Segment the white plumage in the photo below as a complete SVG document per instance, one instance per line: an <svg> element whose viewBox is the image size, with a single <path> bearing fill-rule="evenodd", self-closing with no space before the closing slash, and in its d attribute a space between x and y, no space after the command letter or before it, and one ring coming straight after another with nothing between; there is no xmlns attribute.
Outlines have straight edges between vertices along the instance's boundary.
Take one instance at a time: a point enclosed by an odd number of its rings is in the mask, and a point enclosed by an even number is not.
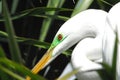
<svg viewBox="0 0 120 80"><path fill-rule="evenodd" d="M116 68L117 74L116 76L117 80L120 80L120 42L119 44L120 38L120 2L118 3L114 6L112 7L108 13L106 21L106 26L105 24L106 28L103 44L104 45L103 48L103 53L104 51L103 57L103 61L110 66L112 66L112 61L113 59L112 60L113 56L114 46L116 34L115 35L116 31L118 35L118 44L117 59L117 68L116 66L117 70Z"/></svg>
<svg viewBox="0 0 120 80"><path fill-rule="evenodd" d="M95 71L89 72L83 72L85 71L101 69L102 67L101 65L96 62L97 61L102 59L102 41L105 29L104 27L107 13L101 10L97 10L91 9L92 10L87 10L80 13L73 17L62 25L62 26L59 30L56 35L60 34L61 32L64 35L68 35L68 37L62 42L54 49L56 51L52 53L58 54L55 52L59 51L62 52L70 47L76 43L78 43L74 50L73 49L71 61L74 69L79 68L81 69L77 75L78 80L80 79L83 80L101 80L100 76ZM62 46L62 50L61 48Z"/></svg>
<svg viewBox="0 0 120 80"><path fill-rule="evenodd" d="M119 3L114 6L113 6L109 12L108 14L107 12L100 10L92 9L86 10L81 12L64 23L58 31L50 47L45 55L38 63L33 69L33 73L36 73L48 64L59 55L64 51L68 49L75 44L78 43L74 50L73 51L71 57L71 62L73 69L80 68L79 72L76 75L77 79L80 80L102 80L96 71L92 71L90 70L95 70L102 69L102 67L99 63L98 61L102 62L102 61L109 65L110 66L112 65L112 61L114 45L115 41L115 31L117 31L119 40L120 41L120 18L119 14L120 16L120 3ZM118 44L118 50L117 69L117 76L116 74L117 80L120 80L120 44ZM72 68L68 69L71 70L72 70ZM31 79L26 79L29 80Z"/></svg>

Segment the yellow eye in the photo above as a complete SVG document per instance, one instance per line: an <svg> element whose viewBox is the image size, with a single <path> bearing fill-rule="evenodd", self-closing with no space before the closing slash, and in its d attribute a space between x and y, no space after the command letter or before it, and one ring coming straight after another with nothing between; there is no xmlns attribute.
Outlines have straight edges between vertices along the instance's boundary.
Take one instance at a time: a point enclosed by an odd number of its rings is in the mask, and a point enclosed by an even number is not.
<svg viewBox="0 0 120 80"><path fill-rule="evenodd" d="M59 33L58 38L59 41L62 40L63 37L61 33L60 35Z"/></svg>

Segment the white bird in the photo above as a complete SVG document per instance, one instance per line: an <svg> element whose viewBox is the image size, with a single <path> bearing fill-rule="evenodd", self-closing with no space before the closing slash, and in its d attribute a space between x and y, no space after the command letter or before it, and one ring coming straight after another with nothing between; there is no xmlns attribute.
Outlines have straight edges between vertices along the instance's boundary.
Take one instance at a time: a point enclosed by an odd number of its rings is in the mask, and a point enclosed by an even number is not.
<svg viewBox="0 0 120 80"><path fill-rule="evenodd" d="M101 58L102 59L101 55L102 57L102 49L101 45L102 47L101 42L102 40L99 38L93 39L95 38L85 38L85 39L79 42L73 51L71 57L71 64L73 68L73 70L70 65L69 63L69 67L67 66L68 68L65 69L66 72L63 72L61 76L59 78L63 77L65 75L70 72L74 70L74 69L81 68L77 74L76 75L77 79L80 80L78 79L83 80L89 80L87 79L92 80L102 80L98 74L95 70L101 69L102 67L101 65L96 63L97 61L98 63L100 59L100 62L102 62ZM75 77L73 76L68 79L69 80L74 80ZM69 68L70 70L67 69Z"/></svg>
<svg viewBox="0 0 120 80"><path fill-rule="evenodd" d="M115 32L119 33L118 34L118 44L117 59L116 73L117 71L116 75L117 73L116 78L116 80L120 80L120 42L119 44L120 38L120 2L118 3L112 7L108 13L106 23L105 27L106 25L105 37L104 35L103 46L103 51L104 55L103 53L103 59L104 63L109 64L107 65L112 66L113 55L115 39L116 35Z"/></svg>
<svg viewBox="0 0 120 80"><path fill-rule="evenodd" d="M43 57L32 70L33 73L35 74L39 72L42 69L54 59L64 51L66 50L75 44L78 43L78 44L73 51L71 60L74 68L80 68L80 70L77 77L78 79L78 80L82 77L82 80L89 80L84 78L88 75L84 74L83 72L88 71L90 70L101 69L102 67L101 65L94 61L101 60L102 58L102 40L104 33L105 29L104 27L107 13L104 11L100 10L90 9L91 10L86 10L81 12L64 23L59 30L54 38L53 42L52 42L51 46L47 52ZM95 72L91 72L92 77L91 76L91 80L102 80L98 77L100 76ZM30 80L29 78L25 80ZM81 75L83 76L79 76L80 75ZM83 75L81 74L83 73ZM93 73L93 76L92 74Z"/></svg>

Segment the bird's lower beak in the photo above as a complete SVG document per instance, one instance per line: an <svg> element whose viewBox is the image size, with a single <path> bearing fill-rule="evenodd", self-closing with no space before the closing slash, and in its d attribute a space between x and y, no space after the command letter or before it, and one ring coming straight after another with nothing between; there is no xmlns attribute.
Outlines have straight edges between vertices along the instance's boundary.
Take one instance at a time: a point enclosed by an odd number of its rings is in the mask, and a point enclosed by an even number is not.
<svg viewBox="0 0 120 80"><path fill-rule="evenodd" d="M37 64L36 64L32 70L32 73L36 74L41 70L48 64L52 57L52 53L54 49L49 49L42 58L42 60L41 58ZM26 80L30 80L30 77L27 77Z"/></svg>
<svg viewBox="0 0 120 80"><path fill-rule="evenodd" d="M49 61L52 57L52 55L53 49L49 49L42 58L42 60L41 58L37 64L36 64L32 70L33 73L36 74L45 67L46 63L47 65Z"/></svg>

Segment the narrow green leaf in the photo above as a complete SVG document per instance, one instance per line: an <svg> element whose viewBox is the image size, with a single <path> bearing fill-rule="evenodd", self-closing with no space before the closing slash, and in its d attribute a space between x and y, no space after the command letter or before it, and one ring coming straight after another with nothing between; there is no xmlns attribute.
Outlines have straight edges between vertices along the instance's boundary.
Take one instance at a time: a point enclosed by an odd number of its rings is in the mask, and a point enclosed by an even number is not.
<svg viewBox="0 0 120 80"><path fill-rule="evenodd" d="M118 36L117 32L115 32L116 34L115 42L114 47L113 55L112 62L112 66L107 65L109 64L102 63L103 66L111 80L116 80L116 69L117 61L117 57L118 43Z"/></svg>
<svg viewBox="0 0 120 80"><path fill-rule="evenodd" d="M82 11L87 9L91 4L94 0L78 0L78 1L71 16L71 17Z"/></svg>
<svg viewBox="0 0 120 80"><path fill-rule="evenodd" d="M10 76L4 72L5 71L0 70L0 80L11 80Z"/></svg>
<svg viewBox="0 0 120 80"><path fill-rule="evenodd" d="M8 70L6 71L10 71L11 73L4 71L5 72L12 76L16 78L20 78L18 77L22 76L24 77L22 78L26 78L26 76L30 76L32 80L47 80L41 76L36 75L32 73L32 72L22 65L14 62L6 58L0 58L0 62L1 64L0 69L2 69L1 66L2 66L6 67L4 68ZM17 72L16 75L17 76L13 75L14 73L12 70L13 70ZM6 68L7 66L9 68ZM22 80L21 78L20 80ZM20 76L18 76L18 75L19 75ZM11 70L10 70L10 69L11 69Z"/></svg>
<svg viewBox="0 0 120 80"><path fill-rule="evenodd" d="M56 79L59 80L67 80L72 76L76 74L79 70L80 69L77 69L73 70L73 71L68 73L64 76L60 78Z"/></svg>
<svg viewBox="0 0 120 80"><path fill-rule="evenodd" d="M26 79L20 76L15 73L14 73L8 69L3 66L0 65L0 69L11 76L19 80L24 80Z"/></svg>
<svg viewBox="0 0 120 80"><path fill-rule="evenodd" d="M8 34L9 40L9 46L12 59L17 62L21 63L22 60L20 52L18 45L14 36L15 36L15 35L12 23L9 12L8 13L7 3L6 5L6 0L2 0L3 4L3 16L5 20L4 24L5 22L5 27Z"/></svg>
<svg viewBox="0 0 120 80"><path fill-rule="evenodd" d="M8 37L8 34L6 32L2 31L0 31L0 36L3 36Z"/></svg>
<svg viewBox="0 0 120 80"><path fill-rule="evenodd" d="M57 15L46 15L42 14L44 15L29 15L32 16L45 18L50 18L54 17L54 19L66 21L70 18L68 17Z"/></svg>
<svg viewBox="0 0 120 80"><path fill-rule="evenodd" d="M116 31L116 37L115 42L113 55L112 68L112 75L114 80L116 80L116 71L117 59L118 61L117 57L118 45L118 33Z"/></svg>
<svg viewBox="0 0 120 80"><path fill-rule="evenodd" d="M0 59L2 57L6 57L5 54L5 53L0 45Z"/></svg>
<svg viewBox="0 0 120 80"><path fill-rule="evenodd" d="M34 39L27 38L19 37L15 36L17 37L15 37L18 43L30 45L40 48L48 49L49 48L51 44L46 42L39 41ZM8 42L8 39L7 41L8 37L8 36L6 32L0 31L0 41L4 42ZM65 55L68 56L70 56L70 55L72 51L73 50L68 50L62 53Z"/></svg>
<svg viewBox="0 0 120 80"><path fill-rule="evenodd" d="M2 1L0 0L0 15L2 12Z"/></svg>
<svg viewBox="0 0 120 80"><path fill-rule="evenodd" d="M106 67L105 69L97 70L97 72L101 78L101 80L111 80L112 79L110 74L106 71Z"/></svg>
<svg viewBox="0 0 120 80"><path fill-rule="evenodd" d="M13 0L12 3L11 14L14 14L16 11L19 1L20 0Z"/></svg>
<svg viewBox="0 0 120 80"><path fill-rule="evenodd" d="M107 64L105 63L101 63L104 68L105 71L110 78L111 78L111 67Z"/></svg>
<svg viewBox="0 0 120 80"><path fill-rule="evenodd" d="M113 6L113 5L108 2L104 0L99 0L102 2L108 5Z"/></svg>
<svg viewBox="0 0 120 80"><path fill-rule="evenodd" d="M61 8L55 7L37 7L32 9L27 9L27 10L20 12L22 13L26 13L30 15L30 14L34 15L35 14L42 14L46 13L48 15L55 15L53 13L49 14L47 13L52 12L58 11L56 12L61 11L72 11L72 9Z"/></svg>
<svg viewBox="0 0 120 80"><path fill-rule="evenodd" d="M48 9L49 7L56 8L61 8L65 1L66 0L49 0L47 5ZM49 12L46 12L46 14L55 14L56 12L57 11L53 11Z"/></svg>
<svg viewBox="0 0 120 80"><path fill-rule="evenodd" d="M68 19L68 17L57 15L50 14L48 15L49 14L44 14L44 12L58 11L73 11L73 9L59 8L52 8L40 7L36 7L36 8L25 10L20 12L13 15L11 15L11 19L14 20L18 19L29 16L41 17L46 18L50 18L54 17L55 19L66 20ZM4 21L3 17L1 15L0 17L0 21Z"/></svg>
<svg viewBox="0 0 120 80"><path fill-rule="evenodd" d="M40 31L40 35L39 39L40 41L44 41L50 26L51 25L53 20L54 20L54 16L51 18L44 19L43 24L42 22L42 27ZM47 7L60 8L61 8L65 0L48 0L48 2ZM47 12L44 14L52 15L56 15L57 13L57 11L50 11L52 12Z"/></svg>
<svg viewBox="0 0 120 80"><path fill-rule="evenodd" d="M105 6L104 6L102 1L98 0L97 1L97 2L101 9L105 10Z"/></svg>

